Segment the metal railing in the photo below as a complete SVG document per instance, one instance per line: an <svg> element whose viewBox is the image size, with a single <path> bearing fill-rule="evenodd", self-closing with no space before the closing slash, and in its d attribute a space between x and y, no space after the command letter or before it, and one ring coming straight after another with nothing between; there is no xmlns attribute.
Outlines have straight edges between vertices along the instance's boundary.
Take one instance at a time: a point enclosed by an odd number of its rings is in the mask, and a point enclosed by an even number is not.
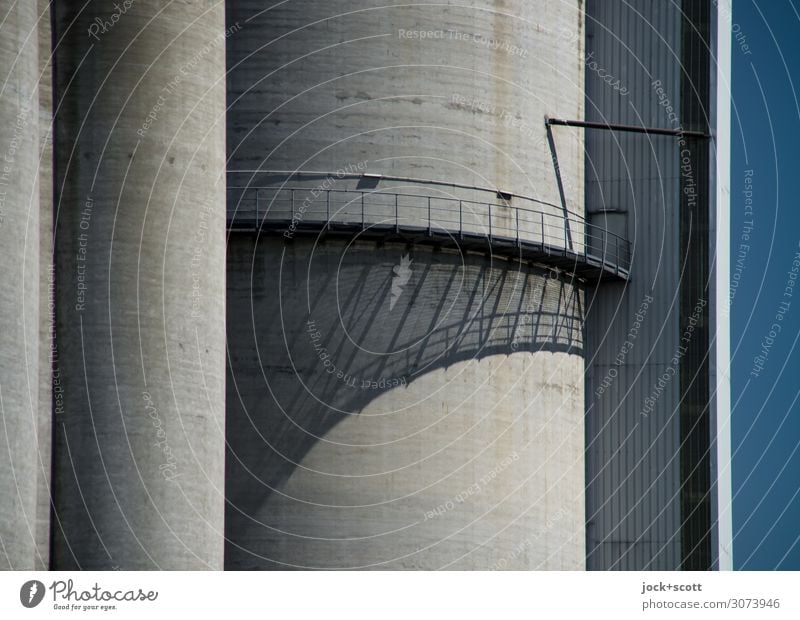
<svg viewBox="0 0 800 620"><path fill-rule="evenodd" d="M367 229L421 232L428 235L443 235L456 236L460 239L482 237L492 244L554 248L574 256L588 258L610 268L629 272L631 257L631 250L629 241L572 213L566 213L559 207L542 203L542 208L538 209L445 197L374 190L267 187L228 187L228 227L232 230L255 230L266 226L284 226L284 236L291 237L299 229L329 229L346 226Z"/></svg>

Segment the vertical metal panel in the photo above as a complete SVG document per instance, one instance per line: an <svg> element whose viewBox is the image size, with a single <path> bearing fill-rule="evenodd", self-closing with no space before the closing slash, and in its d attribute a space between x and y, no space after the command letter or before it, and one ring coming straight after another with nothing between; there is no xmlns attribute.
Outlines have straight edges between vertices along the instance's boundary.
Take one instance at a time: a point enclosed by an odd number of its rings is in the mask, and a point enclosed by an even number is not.
<svg viewBox="0 0 800 620"><path fill-rule="evenodd" d="M626 285L608 285L587 294L587 567L591 569L677 569L681 565L680 454L679 378L675 376L659 390L658 379L668 370L679 346L680 274L679 171L675 138L623 134L588 129L586 136L587 156L587 211L597 225L609 220L607 209L626 216L612 218L634 242L634 274ZM671 2L611 2L591 0L586 5L587 52L598 66L586 68L587 120L677 128L670 120L667 104L679 115L681 98L681 5ZM602 78L610 74L619 79L619 90ZM653 82L657 79L663 89L663 106ZM651 412L645 404L655 394ZM645 309L642 301L653 298Z"/></svg>
<svg viewBox="0 0 800 620"><path fill-rule="evenodd" d="M681 288L681 343L686 342L686 353L681 365L681 488L683 542L682 568L689 570L706 570L712 565L714 554L711 533L712 506L710 445L711 415L709 399L709 349L711 329L708 301L710 296L709 225L709 141L688 139L680 142L681 174L681 262L684 267ZM708 43L710 36L711 8L707 0L683 0L684 22L682 41L683 74L681 112L685 128L709 132L710 54Z"/></svg>

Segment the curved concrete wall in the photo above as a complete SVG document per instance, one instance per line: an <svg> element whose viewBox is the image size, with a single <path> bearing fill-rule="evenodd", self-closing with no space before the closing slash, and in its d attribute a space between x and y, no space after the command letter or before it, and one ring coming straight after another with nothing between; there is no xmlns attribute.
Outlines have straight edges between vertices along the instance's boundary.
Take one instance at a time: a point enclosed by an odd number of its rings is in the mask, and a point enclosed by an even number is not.
<svg viewBox="0 0 800 620"><path fill-rule="evenodd" d="M29 570L34 569L36 556L36 516L38 457L37 434L39 363L38 340L39 318L39 282L38 95L37 8L35 2L17 2L2 0L0 4L0 265L0 315L3 321L0 338L0 498L0 569Z"/></svg>
<svg viewBox="0 0 800 620"><path fill-rule="evenodd" d="M337 179L336 188L353 188L362 172L488 188L490 193L438 185L436 194L483 202L501 202L493 192L497 190L538 200L540 209L559 217L565 215L544 120L545 115L573 119L583 119L583 16L580 1L551 2L523 0L477 1L443 6L441 2L385 7L386 2L297 0L265 9L263 2L247 1L228 3L228 27L239 29L228 44L229 86L229 180L231 186L276 185L288 180L280 171L343 172L347 178ZM583 131L562 128L553 134L568 212L583 216ZM313 188L327 184L325 173L290 177L288 183ZM513 228L514 212L493 213L495 228ZM530 208L532 204L517 197L510 205ZM406 186L405 191L417 193L426 188ZM478 213L475 220L488 227L485 216ZM391 181L381 181L376 189L387 189ZM535 239L539 227L528 226Z"/></svg>
<svg viewBox="0 0 800 620"><path fill-rule="evenodd" d="M52 74L51 14L49 0L38 0L39 88L39 209L40 213L39 276L39 407L38 436L39 456L37 478L38 495L37 504L37 545L36 570L48 570L50 563L51 501L53 385L52 361L57 351L55 344L55 285L53 231L53 193Z"/></svg>
<svg viewBox="0 0 800 620"><path fill-rule="evenodd" d="M485 256L358 240L300 239L290 229L282 239L232 232L228 249L227 532L227 568L452 568L583 569L585 552L584 475L583 305L581 288L542 269ZM583 118L582 3L474 2L466 6L425 3L386 8L380 2L299 0L265 9L259 1L228 3L228 89L229 215L240 206L241 188L287 184L313 190L364 188L498 203L494 189L536 199L554 214L564 214L544 117ZM569 211L583 215L583 147L581 131L565 130L554 137ZM364 172L400 178L363 179Z"/></svg>
<svg viewBox="0 0 800 620"><path fill-rule="evenodd" d="M152 0L129 3L56 4L56 69L57 297L58 374L62 391L55 399L55 507L53 566L57 568L187 569L222 568L224 496L224 154L224 8L219 1L164 3Z"/></svg>
<svg viewBox="0 0 800 620"><path fill-rule="evenodd" d="M292 245L243 235L230 239L228 277L228 491L226 568L452 568L581 569L584 564L584 515L582 293L573 285L527 265L390 244L296 241Z"/></svg>

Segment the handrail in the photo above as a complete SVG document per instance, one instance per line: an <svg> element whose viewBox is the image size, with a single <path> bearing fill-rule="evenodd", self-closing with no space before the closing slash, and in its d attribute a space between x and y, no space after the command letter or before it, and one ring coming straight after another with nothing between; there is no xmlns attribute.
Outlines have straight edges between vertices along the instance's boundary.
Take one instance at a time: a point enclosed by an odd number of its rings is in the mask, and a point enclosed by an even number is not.
<svg viewBox="0 0 800 620"><path fill-rule="evenodd" d="M288 191L292 189L310 192L314 188L285 186L276 187L270 186L240 185L228 185L226 190L275 190ZM368 190L329 188L320 191L330 192L375 194L384 195L394 195L394 193L381 189L372 189ZM556 209L564 210L562 205L545 201L527 196L515 194L508 194L513 198L523 201ZM498 191L476 186L460 185L453 183L437 182L441 184L465 190L483 192L494 195ZM435 183L435 182L408 178L387 176L382 178L394 180L407 180L416 184ZM397 194L401 196L424 198L432 197L428 194L414 194L403 192ZM463 199L440 196L432 196L436 200L443 200L458 201ZM466 203L487 205L490 201L462 200ZM504 204L492 202L491 205L512 208L511 204ZM570 213L570 215L585 221L579 214ZM359 179L362 175L348 175ZM512 207L527 210L531 210L523 207ZM309 175L314 173L302 173Z"/></svg>
<svg viewBox="0 0 800 620"><path fill-rule="evenodd" d="M323 189L308 187L294 187L248 186L228 186L227 191L239 190L254 191L294 192L292 191L311 193L315 191L319 194L342 193L359 195L356 201L360 200L362 195L388 196L392 197L396 196L403 197L429 199L444 202L458 202L466 204L497 207L535 213L548 213L541 210L494 202L463 199L441 196L432 196L428 194L418 194L402 192L388 192L384 190L367 190L332 188ZM525 200L557 209L563 209L560 205L545 202L532 198L516 196ZM569 212L569 219L581 223L590 224L589 220L574 212Z"/></svg>
<svg viewBox="0 0 800 620"><path fill-rule="evenodd" d="M630 241L591 222L580 215L553 207L549 210L423 194L353 189L267 186L263 187L229 187L228 192L238 192L229 203L228 224L231 229L255 229L267 224L285 223L288 231L318 223L322 229L349 224L365 230L376 225L388 226L396 232L402 229L419 229L431 236L439 230L457 234L463 239L465 235L483 235L491 244L507 242L516 247L526 244L539 244L543 248L560 249L571 255L589 257L602 262L603 268L627 272L630 267L631 256ZM569 238L566 232L567 224L575 231L574 238Z"/></svg>
<svg viewBox="0 0 800 620"><path fill-rule="evenodd" d="M503 189L438 180L388 174L368 175L362 172L338 171L290 170L255 169L236 169L227 171L229 177L238 174L247 174L251 179L258 175L278 175L287 177L283 184L289 183L289 179L299 180L303 177L320 177L336 179L362 180L366 178L384 181L393 181L422 186L442 186L455 188L459 190L483 192L496 195L501 191L511 198L516 198L544 205L561 208L558 204L545 201L520 194L513 193ZM228 189L247 189L255 186L251 184L243 186L228 184Z"/></svg>

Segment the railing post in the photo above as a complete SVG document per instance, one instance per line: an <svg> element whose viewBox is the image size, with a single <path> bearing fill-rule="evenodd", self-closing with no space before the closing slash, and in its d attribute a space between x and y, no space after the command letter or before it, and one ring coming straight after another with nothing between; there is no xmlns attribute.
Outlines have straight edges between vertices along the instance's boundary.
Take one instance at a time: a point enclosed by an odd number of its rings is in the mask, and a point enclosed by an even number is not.
<svg viewBox="0 0 800 620"><path fill-rule="evenodd" d="M518 248L520 245L519 222L519 209L515 209L516 229L516 241Z"/></svg>
<svg viewBox="0 0 800 620"><path fill-rule="evenodd" d="M259 212L259 191L260 190L256 189L256 206L255 217L254 230L258 229L260 225Z"/></svg>
<svg viewBox="0 0 800 620"><path fill-rule="evenodd" d="M361 206L362 230L366 229L365 228L365 214L364 197L364 193L362 190L361 195Z"/></svg>
<svg viewBox="0 0 800 620"><path fill-rule="evenodd" d="M395 232L399 234L399 227L398 206L398 195L396 192L394 196L395 200Z"/></svg>
<svg viewBox="0 0 800 620"><path fill-rule="evenodd" d="M541 243L542 247L544 250L545 243L544 222L544 213L540 211L540 221Z"/></svg>
<svg viewBox="0 0 800 620"><path fill-rule="evenodd" d="M291 195L291 220L294 221L295 203L295 192L293 188L291 191L290 189Z"/></svg>
<svg viewBox="0 0 800 620"><path fill-rule="evenodd" d="M431 215L431 197L429 196L427 197L428 219L428 236L431 236L432 232Z"/></svg>
<svg viewBox="0 0 800 620"><path fill-rule="evenodd" d="M330 231L331 212L330 214L330 190L326 190L326 228Z"/></svg>
<svg viewBox="0 0 800 620"><path fill-rule="evenodd" d="M490 245L492 242L492 220L491 203L490 203L486 206L488 206L488 210L489 230L489 239Z"/></svg>
<svg viewBox="0 0 800 620"><path fill-rule="evenodd" d="M462 209L463 205L462 200L459 199L459 235L460 239L463 239L463 222Z"/></svg>

